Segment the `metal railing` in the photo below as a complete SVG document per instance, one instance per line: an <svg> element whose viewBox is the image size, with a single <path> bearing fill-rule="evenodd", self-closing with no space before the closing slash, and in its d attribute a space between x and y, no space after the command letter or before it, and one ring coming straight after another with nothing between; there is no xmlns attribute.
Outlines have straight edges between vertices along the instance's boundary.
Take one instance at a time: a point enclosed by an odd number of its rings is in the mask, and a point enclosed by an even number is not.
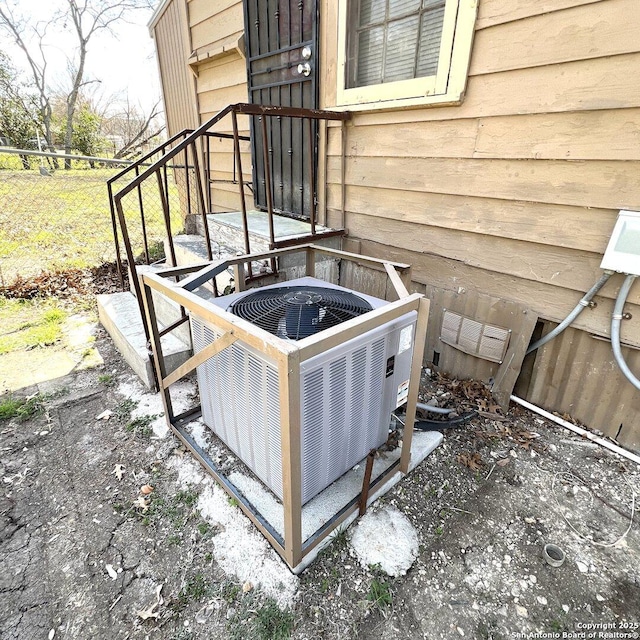
<svg viewBox="0 0 640 640"><path fill-rule="evenodd" d="M195 130L186 130L172 137L159 147L113 177L108 183L119 268L121 265L119 235L122 239L127 260L131 268L138 262L130 228L133 218L123 202L133 194L137 195L137 219L141 230L143 262L151 263L145 237L145 206L144 189L151 185L158 195L162 208L169 262L176 266L176 257L172 224L172 204L167 195L167 177L169 171L173 170L178 185L183 218L194 213L201 218L208 261L214 260L207 216L212 210L211 184L215 183L210 142L214 138L231 140L233 144L233 183L238 187L242 232L245 254L251 254L246 190L249 186L244 177L240 141L251 141L250 137L239 134L238 115L252 116L260 131L253 131L262 141L262 158L264 170L269 249L279 247L275 237L273 193L273 177L271 168L267 124L268 118L286 118L299 119L307 123L309 141L313 140L313 122L324 120L347 121L349 113L286 107L272 107L242 103L227 106ZM311 198L310 233L295 239L300 243L309 242L318 237L316 226L316 202L314 164L314 149L311 148L305 161L310 163L311 180L314 190ZM131 283L140 305L147 340L150 332L145 322L140 284L134 276ZM225 118L231 118L232 134L211 130ZM249 263L246 276L248 281L257 277ZM115 183L127 179L127 184L115 191ZM271 259L271 272L276 273L277 264ZM182 172L184 177L181 181L177 178Z"/></svg>

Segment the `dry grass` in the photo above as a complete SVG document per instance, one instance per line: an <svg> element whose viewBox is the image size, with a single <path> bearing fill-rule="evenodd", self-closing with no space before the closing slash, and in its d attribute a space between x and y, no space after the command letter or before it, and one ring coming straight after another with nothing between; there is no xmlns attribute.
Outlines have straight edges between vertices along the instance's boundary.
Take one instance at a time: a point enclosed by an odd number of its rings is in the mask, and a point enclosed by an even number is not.
<svg viewBox="0 0 640 640"><path fill-rule="evenodd" d="M49 176L41 176L37 167L30 170L0 169L0 285L9 285L18 275L25 276L34 275L43 270L92 267L115 259L115 251L106 181L116 173L117 169L59 169ZM159 196L154 180L142 188L140 195L144 205L147 235L150 243L161 241L164 237L164 226ZM135 253L141 253L143 247L138 194L135 190L122 201ZM173 230L178 232L182 226L177 189L170 180L170 200Z"/></svg>

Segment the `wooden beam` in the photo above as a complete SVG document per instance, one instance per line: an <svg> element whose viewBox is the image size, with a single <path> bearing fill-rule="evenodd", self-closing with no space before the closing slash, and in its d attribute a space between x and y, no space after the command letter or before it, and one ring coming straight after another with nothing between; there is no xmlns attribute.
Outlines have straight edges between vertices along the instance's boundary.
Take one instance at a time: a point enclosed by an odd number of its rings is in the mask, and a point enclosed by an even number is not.
<svg viewBox="0 0 640 640"><path fill-rule="evenodd" d="M162 380L163 386L168 387L206 361L222 351L232 344L237 341L237 337L234 336L232 330L222 335L186 361Z"/></svg>
<svg viewBox="0 0 640 640"><path fill-rule="evenodd" d="M397 294L399 299L401 299L410 295L403 281L398 273L392 264L385 262L384 265L385 270Z"/></svg>
<svg viewBox="0 0 640 640"><path fill-rule="evenodd" d="M408 473L411 454L411 446L416 412L416 408L421 380L422 366L429 314L430 301L421 295L419 303L418 316L415 331L415 340L411 366L410 381L407 400L406 419L403 436L403 441L401 454L400 471L404 474Z"/></svg>
<svg viewBox="0 0 640 640"><path fill-rule="evenodd" d="M282 458L284 523L285 558L290 567L295 567L302 559L302 495L301 440L300 381L300 361L298 351L283 355L278 364L280 397L281 452Z"/></svg>

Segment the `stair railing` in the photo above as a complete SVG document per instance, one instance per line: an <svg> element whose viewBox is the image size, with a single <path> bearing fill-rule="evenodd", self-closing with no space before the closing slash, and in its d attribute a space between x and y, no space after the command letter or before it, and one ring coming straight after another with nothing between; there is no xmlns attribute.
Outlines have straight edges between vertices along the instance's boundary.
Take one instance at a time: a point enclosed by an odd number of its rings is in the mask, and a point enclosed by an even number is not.
<svg viewBox="0 0 640 640"><path fill-rule="evenodd" d="M169 260L173 266L177 264L171 219L171 205L169 193L168 172L171 168L177 175L184 169L185 188L183 193L186 211L190 214L194 207L201 219L208 261L213 261L213 256L207 216L212 210L211 187L213 182L210 147L210 138L233 139L233 180L238 186L245 254L251 253L246 197L246 190L250 187L244 179L240 141L251 141L250 137L239 134L237 115L256 116L259 123L262 142L269 240L269 249L290 244L291 240L278 243L275 237L273 194L273 178L270 166L270 154L266 118L288 117L307 121L309 140L313 139L313 121L328 120L345 122L351 115L347 112L337 112L289 107L273 107L242 103L227 106L195 130L183 130L107 181L118 266L122 278L122 261L120 255L119 234L121 237L131 275L130 287L134 290L140 309L146 338L151 337L144 313L141 286L135 274L136 258L122 199L136 190L143 247L143 262L150 265L152 261L147 234L147 224L142 187L147 181L155 179L161 209ZM299 243L311 242L317 237L316 220L317 197L315 191L311 195L310 233L295 239ZM210 130L227 116L231 116L232 134ZM311 183L315 186L314 165L314 151L311 147L307 159L311 168ZM248 262L246 276L247 281L259 277L252 272L252 265ZM125 179L130 180L116 192L114 184ZM184 315L181 321L163 330L161 336L172 330L185 319ZM277 272L275 258L271 260L271 273ZM214 280L214 295L218 294ZM325 237L333 233L322 233ZM191 174L195 183L192 187Z"/></svg>

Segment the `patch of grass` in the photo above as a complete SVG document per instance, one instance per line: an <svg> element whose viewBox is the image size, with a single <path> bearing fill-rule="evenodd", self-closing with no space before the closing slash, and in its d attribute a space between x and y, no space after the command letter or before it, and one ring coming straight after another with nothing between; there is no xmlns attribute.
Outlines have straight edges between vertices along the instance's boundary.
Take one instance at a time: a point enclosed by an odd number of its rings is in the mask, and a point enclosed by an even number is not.
<svg viewBox="0 0 640 640"><path fill-rule="evenodd" d="M209 524L207 522L203 521L199 523L198 522L197 528L200 534L200 535L204 536L209 532L211 528Z"/></svg>
<svg viewBox="0 0 640 640"><path fill-rule="evenodd" d="M282 611L273 600L270 599L258 610L255 621L256 631L260 640L287 640L291 635L294 624L294 619L292 614L288 610Z"/></svg>
<svg viewBox="0 0 640 640"><path fill-rule="evenodd" d="M156 419L157 415L144 415L130 420L125 426L125 430L137 436L149 437L152 433L151 423Z"/></svg>
<svg viewBox="0 0 640 640"><path fill-rule="evenodd" d="M113 257L114 250L106 182L119 169L113 168L57 170L49 177L43 179L38 170L39 163L32 159L32 170L3 170L0 189L3 205L0 215L0 256L10 256L3 268L5 280L11 281L15 273L29 271L35 274L44 269L93 266ZM163 210L158 197L157 182L152 179L145 182L140 191L145 213L147 235L154 258L159 251L153 244L164 237ZM143 246L137 190L123 199L123 212L128 222L129 232L135 253L141 252ZM178 188L170 178L168 193L172 229L178 231L182 225ZM116 190L122 185L116 184Z"/></svg>
<svg viewBox="0 0 640 640"><path fill-rule="evenodd" d="M181 503L189 507L193 507L197 502L199 494L198 492L192 489L182 490L177 493L174 499L176 502Z"/></svg>
<svg viewBox="0 0 640 640"><path fill-rule="evenodd" d="M392 604L392 598L389 583L376 577L374 577L370 585L366 598L370 602L372 607L376 609L381 610Z"/></svg>
<svg viewBox="0 0 640 640"><path fill-rule="evenodd" d="M442 526L440 525L438 526L437 526L435 530L435 534L439 536L443 534L444 532L444 530Z"/></svg>
<svg viewBox="0 0 640 640"><path fill-rule="evenodd" d="M224 582L221 587L221 597L229 604L233 603L241 592L240 586L234 583L230 582Z"/></svg>
<svg viewBox="0 0 640 640"><path fill-rule="evenodd" d="M102 384L108 387L111 387L115 385L117 380L116 376L113 374L103 374L98 377L98 381Z"/></svg>
<svg viewBox="0 0 640 640"><path fill-rule="evenodd" d="M180 544L183 538L179 535L172 535L167 538L167 544L170 546L176 546Z"/></svg>
<svg viewBox="0 0 640 640"><path fill-rule="evenodd" d="M239 504L238 500L232 497L228 497L227 500L230 506L235 507L237 507Z"/></svg>
<svg viewBox="0 0 640 640"><path fill-rule="evenodd" d="M202 573L198 573L189 578L185 585L181 589L174 603L174 607L180 610L184 609L190 602L199 602L205 598L211 591L211 587L207 582Z"/></svg>
<svg viewBox="0 0 640 640"><path fill-rule="evenodd" d="M331 537L331 546L336 552L340 552L346 549L348 545L348 537L346 528L340 527L335 532Z"/></svg>
<svg viewBox="0 0 640 640"><path fill-rule="evenodd" d="M129 398L122 401L115 407L114 412L114 416L118 419L122 421L127 421L130 419L132 411L138 406L138 402L130 398Z"/></svg>
<svg viewBox="0 0 640 640"><path fill-rule="evenodd" d="M187 490L182 490L173 496L166 498L160 495L152 495L148 510L145 512L136 511L143 525L148 526L152 524L160 523L164 524L168 523L172 525L174 529L178 530L182 529L188 520L195 515L194 507L198 499L198 492L192 489Z"/></svg>
<svg viewBox="0 0 640 640"><path fill-rule="evenodd" d="M25 398L16 398L11 395L0 401L0 421L16 418L19 422L23 422L43 413L45 408L44 401L49 397L41 394Z"/></svg>
<svg viewBox="0 0 640 640"><path fill-rule="evenodd" d="M67 315L66 311L58 307L56 300L14 300L0 297L0 326L3 330L0 334L0 355L24 349L30 349L52 345L59 341L63 335L62 327Z"/></svg>
<svg viewBox="0 0 640 640"><path fill-rule="evenodd" d="M125 506L121 503L114 503L113 505L113 509L116 513L120 514L124 512L125 510Z"/></svg>

